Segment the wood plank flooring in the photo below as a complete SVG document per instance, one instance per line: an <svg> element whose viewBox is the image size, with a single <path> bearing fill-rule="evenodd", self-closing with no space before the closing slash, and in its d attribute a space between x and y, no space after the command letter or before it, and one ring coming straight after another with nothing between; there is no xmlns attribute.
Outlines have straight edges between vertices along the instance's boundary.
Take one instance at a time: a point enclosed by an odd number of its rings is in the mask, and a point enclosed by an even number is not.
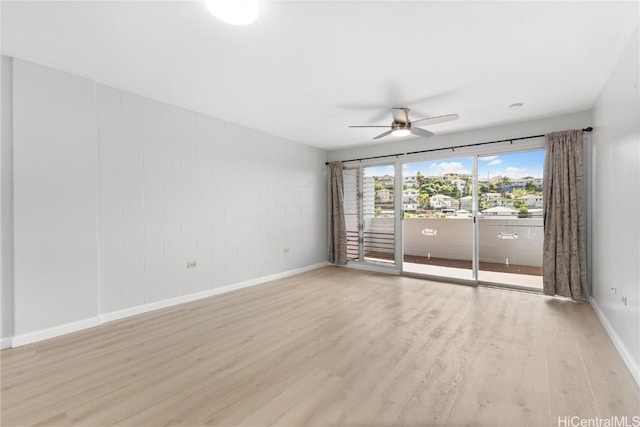
<svg viewBox="0 0 640 427"><path fill-rule="evenodd" d="M591 308L584 304L518 292L461 286L333 267L326 267L286 279L126 319L51 340L0 352L2 425L97 426L125 425L136 426L176 425L189 426L444 426L482 425L491 426L558 426L558 417L604 418L640 415L639 398L633 380Z"/></svg>

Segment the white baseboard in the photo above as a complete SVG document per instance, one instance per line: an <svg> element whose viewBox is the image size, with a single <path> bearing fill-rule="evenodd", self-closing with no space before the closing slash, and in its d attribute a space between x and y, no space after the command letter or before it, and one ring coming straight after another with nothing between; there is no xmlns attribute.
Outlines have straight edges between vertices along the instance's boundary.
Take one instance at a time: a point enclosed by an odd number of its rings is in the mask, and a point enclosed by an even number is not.
<svg viewBox="0 0 640 427"><path fill-rule="evenodd" d="M11 343L12 347L17 347L28 344L67 334L75 332L92 327L97 326L101 323L98 317L90 318L42 330L14 336Z"/></svg>
<svg viewBox="0 0 640 427"><path fill-rule="evenodd" d="M133 307L113 312L102 314L94 318L87 319L43 330L15 336L10 338L1 338L0 343L0 348L17 347L89 328L108 322L163 308L172 306L244 288L257 285L309 271L326 266L327 262L312 265L250 280L212 289L205 291Z"/></svg>
<svg viewBox="0 0 640 427"><path fill-rule="evenodd" d="M217 295L244 288L257 285L298 274L309 271L328 265L326 262L321 263L279 273L212 289L200 292L163 300L103 314L99 316L102 323L108 322L160 309Z"/></svg>
<svg viewBox="0 0 640 427"><path fill-rule="evenodd" d="M604 328L615 347L630 371L636 382L637 387L640 387L640 368L632 356L630 355L628 350L609 322L604 313L599 307L593 297L590 298L590 303Z"/></svg>
<svg viewBox="0 0 640 427"><path fill-rule="evenodd" d="M97 326L104 323L152 311L209 297L273 281L316 269L329 265L328 261L304 267L253 279L196 293L190 294L133 307L122 310L101 314L97 317L26 334L0 339L0 349L17 347L85 329Z"/></svg>
<svg viewBox="0 0 640 427"><path fill-rule="evenodd" d="M11 348L12 346L13 337L9 337L5 338L1 338L0 341L0 350L8 348Z"/></svg>

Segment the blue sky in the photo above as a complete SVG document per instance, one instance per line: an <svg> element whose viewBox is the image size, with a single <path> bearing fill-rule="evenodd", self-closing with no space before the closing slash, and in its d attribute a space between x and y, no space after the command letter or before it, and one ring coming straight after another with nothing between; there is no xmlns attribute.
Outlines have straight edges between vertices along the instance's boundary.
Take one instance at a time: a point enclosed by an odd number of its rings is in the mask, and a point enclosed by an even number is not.
<svg viewBox="0 0 640 427"><path fill-rule="evenodd" d="M521 178L525 176L542 177L543 172L544 150L479 157L478 168L479 176L483 178L501 175L505 175L511 178ZM413 175L420 171L423 175L430 176L453 172L472 174L472 158L464 157L412 163L405 164L403 168L405 175ZM380 175L393 175L393 166L380 166L365 168L365 175L369 176Z"/></svg>

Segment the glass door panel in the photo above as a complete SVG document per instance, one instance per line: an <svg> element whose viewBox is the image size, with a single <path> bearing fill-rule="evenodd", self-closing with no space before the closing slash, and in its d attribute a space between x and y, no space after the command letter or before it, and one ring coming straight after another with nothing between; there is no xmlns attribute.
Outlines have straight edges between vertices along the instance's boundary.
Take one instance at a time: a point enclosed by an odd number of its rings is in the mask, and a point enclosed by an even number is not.
<svg viewBox="0 0 640 427"><path fill-rule="evenodd" d="M543 202L542 193L544 150L488 156L478 157L478 258L478 281L535 289L542 289Z"/></svg>
<svg viewBox="0 0 640 427"><path fill-rule="evenodd" d="M362 194L362 247L364 261L395 266L395 168L392 164L383 166L367 167L362 168L363 177Z"/></svg>
<svg viewBox="0 0 640 427"><path fill-rule="evenodd" d="M403 264L402 268L404 272L466 280L473 280L473 226L472 183L473 158L467 157L408 163L403 164Z"/></svg>
<svg viewBox="0 0 640 427"><path fill-rule="evenodd" d="M347 260L352 261L361 261L360 250L360 243L361 239L360 235L362 220L361 213L360 168L348 169L343 170L343 188L344 194L343 201L344 205L345 221L347 236Z"/></svg>

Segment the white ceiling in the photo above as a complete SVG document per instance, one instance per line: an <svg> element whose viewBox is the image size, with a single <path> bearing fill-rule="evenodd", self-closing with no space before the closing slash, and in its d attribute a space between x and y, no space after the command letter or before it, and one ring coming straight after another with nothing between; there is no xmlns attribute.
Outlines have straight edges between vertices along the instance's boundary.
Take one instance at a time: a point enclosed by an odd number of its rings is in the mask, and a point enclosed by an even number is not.
<svg viewBox="0 0 640 427"><path fill-rule="evenodd" d="M235 27L214 19L200 1L53 1L38 2L2 0L2 53L94 79L98 82L320 148L331 149L374 143L371 139L380 129L349 129L347 125L391 123L390 107L410 107L412 119L458 112L460 120L429 127L436 135L590 109L611 73L638 22L638 2L590 1L553 2L363 1L262 1L259 21L245 27ZM521 110L508 110L510 103L524 102Z"/></svg>

